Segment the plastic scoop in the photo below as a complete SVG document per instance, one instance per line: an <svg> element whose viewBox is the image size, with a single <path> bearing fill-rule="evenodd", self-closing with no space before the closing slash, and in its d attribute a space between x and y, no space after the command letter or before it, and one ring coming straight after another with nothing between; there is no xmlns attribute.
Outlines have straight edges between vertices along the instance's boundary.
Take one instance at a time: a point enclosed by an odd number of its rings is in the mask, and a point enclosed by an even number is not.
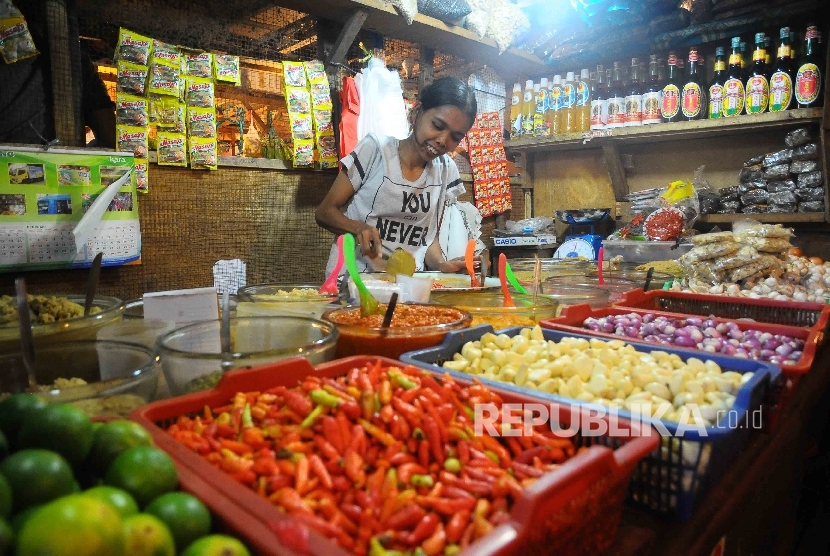
<svg viewBox="0 0 830 556"><path fill-rule="evenodd" d="M502 252L499 256L499 277L502 291L504 298L504 307L514 307L516 306L507 286L506 272L507 262L506 255Z"/></svg>
<svg viewBox="0 0 830 556"><path fill-rule="evenodd" d="M604 247L600 247L598 251L598 285L606 285L603 277L603 265L604 251Z"/></svg>
<svg viewBox="0 0 830 556"><path fill-rule="evenodd" d="M357 270L355 252L355 241L354 236L350 234L346 234L343 238L343 250L344 260L347 270L359 293L361 309L361 315L364 317L381 313L380 307L377 301L366 288Z"/></svg>
<svg viewBox="0 0 830 556"><path fill-rule="evenodd" d="M334 268L332 272L317 292L321 294L338 294L337 281L338 277L344 263L343 246L343 236L339 236L336 241L338 248L338 257Z"/></svg>
<svg viewBox="0 0 830 556"><path fill-rule="evenodd" d="M523 294L527 293L526 289L523 287L515 276L510 265L506 261L505 266L505 271L506 277L509 282L518 293Z"/></svg>
<svg viewBox="0 0 830 556"><path fill-rule="evenodd" d="M413 276L416 269L416 262L412 254L400 248L398 248L392 253L387 262L385 272L391 276L396 277L400 274L407 276Z"/></svg>
<svg viewBox="0 0 830 556"><path fill-rule="evenodd" d="M476 239L470 239L468 242L465 253L465 258L466 268L471 279L471 288L480 288L481 286L476 276L474 266L474 260L476 243Z"/></svg>

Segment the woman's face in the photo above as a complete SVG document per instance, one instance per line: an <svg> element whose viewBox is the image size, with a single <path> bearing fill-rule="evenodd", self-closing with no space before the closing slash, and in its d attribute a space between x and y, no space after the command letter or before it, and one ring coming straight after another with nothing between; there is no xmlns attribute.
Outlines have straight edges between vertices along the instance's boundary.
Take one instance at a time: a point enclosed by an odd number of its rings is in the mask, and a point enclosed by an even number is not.
<svg viewBox="0 0 830 556"><path fill-rule="evenodd" d="M472 124L472 120L454 105L443 105L438 107L426 110L419 107L417 113L414 126L413 134L418 151L421 157L428 162L439 156L453 151L464 137Z"/></svg>

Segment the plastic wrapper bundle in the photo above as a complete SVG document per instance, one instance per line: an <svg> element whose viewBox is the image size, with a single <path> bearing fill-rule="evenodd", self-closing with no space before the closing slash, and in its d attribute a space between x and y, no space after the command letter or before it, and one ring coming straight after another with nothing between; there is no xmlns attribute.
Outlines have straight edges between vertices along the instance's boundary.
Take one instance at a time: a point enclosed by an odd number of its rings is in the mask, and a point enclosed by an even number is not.
<svg viewBox="0 0 830 556"><path fill-rule="evenodd" d="M691 243L696 246L708 245L713 243L728 242L736 242L737 240L732 232L715 232L711 233L695 235L691 239Z"/></svg>
<svg viewBox="0 0 830 556"><path fill-rule="evenodd" d="M774 205L795 204L797 201L797 197L794 191L780 191L782 192L770 193L768 195L768 204Z"/></svg>
<svg viewBox="0 0 830 556"><path fill-rule="evenodd" d="M792 213L796 212L797 208L797 203L792 203L790 204L772 204L768 205L768 213Z"/></svg>
<svg viewBox="0 0 830 556"><path fill-rule="evenodd" d="M701 214L715 214L719 209L721 200L720 196L713 192L709 191L698 192Z"/></svg>
<svg viewBox="0 0 830 556"><path fill-rule="evenodd" d="M765 180L761 179L759 180L755 180L748 182L741 183L738 187L739 193L742 195L758 189L766 189L767 183Z"/></svg>
<svg viewBox="0 0 830 556"><path fill-rule="evenodd" d="M491 37L496 43L499 49L499 53L503 52L509 48L516 40L520 36L527 32L530 28L530 21L517 5L512 3L508 0L494 0L490 13L487 30L487 35Z"/></svg>
<svg viewBox="0 0 830 556"><path fill-rule="evenodd" d="M739 237L739 241L743 244L748 245L756 249L757 251L767 253L780 253L786 251L792 247L792 246L788 238L778 237Z"/></svg>
<svg viewBox="0 0 830 556"><path fill-rule="evenodd" d="M725 271L734 269L749 264L760 256L756 249L747 245L741 247L734 253L730 255L718 258L713 264L713 269L720 271Z"/></svg>
<svg viewBox="0 0 830 556"><path fill-rule="evenodd" d="M779 224L762 224L753 219L747 218L743 218L733 222L733 228L732 232L740 242L742 238L782 238L789 239L794 233L793 229L784 227Z"/></svg>
<svg viewBox="0 0 830 556"><path fill-rule="evenodd" d="M792 149L786 149L765 155L762 165L765 168L782 164L790 162L792 158Z"/></svg>
<svg viewBox="0 0 830 556"><path fill-rule="evenodd" d="M411 25L418 13L418 0L385 0L398 10L399 14L404 17L409 25Z"/></svg>
<svg viewBox="0 0 830 556"><path fill-rule="evenodd" d="M717 270L714 262L709 260L694 262L686 260L681 257L677 261L687 276L700 280L714 284L723 282L726 275L725 271Z"/></svg>
<svg viewBox="0 0 830 556"><path fill-rule="evenodd" d="M737 282L762 271L768 270L776 265L780 265L780 261L776 257L769 255L763 255L746 265L737 268L730 273L730 282Z"/></svg>
<svg viewBox="0 0 830 556"><path fill-rule="evenodd" d="M808 128L801 128L788 133L785 137L785 144L789 147L797 147L809 143L813 138Z"/></svg>
<svg viewBox="0 0 830 556"><path fill-rule="evenodd" d="M820 169L819 164L817 160L800 160L798 161L793 161L790 166L791 173L798 174L817 171Z"/></svg>
<svg viewBox="0 0 830 556"><path fill-rule="evenodd" d="M741 208L741 212L749 214L760 214L768 212L768 205L764 204L753 204L751 205L743 205Z"/></svg>
<svg viewBox="0 0 830 556"><path fill-rule="evenodd" d="M816 188L810 188L798 189L794 192L798 202L811 201L822 201L825 196L825 190L821 187Z"/></svg>
<svg viewBox="0 0 830 556"><path fill-rule="evenodd" d="M823 185L822 173L819 171L811 172L799 174L796 182L797 188L811 188L818 187Z"/></svg>
<svg viewBox="0 0 830 556"><path fill-rule="evenodd" d="M722 199L718 213L719 214L731 214L735 213L740 209L741 205L740 200L735 200L723 201Z"/></svg>
<svg viewBox="0 0 830 556"><path fill-rule="evenodd" d="M764 171L764 178L768 180L777 180L784 179L788 177L790 172L789 169L789 163L784 163L777 165L766 167Z"/></svg>
<svg viewBox="0 0 830 556"><path fill-rule="evenodd" d="M419 13L450 23L456 22L471 12L470 6L466 0L417 0L417 8Z"/></svg>
<svg viewBox="0 0 830 556"><path fill-rule="evenodd" d="M466 28L472 31L482 38L486 35L488 29L491 7L492 9L492 0L467 0L467 3L471 10L465 20L465 24Z"/></svg>
<svg viewBox="0 0 830 556"><path fill-rule="evenodd" d="M797 212L824 212L824 201L806 201L798 204Z"/></svg>
<svg viewBox="0 0 830 556"><path fill-rule="evenodd" d="M760 164L742 168L739 174L739 181L743 183L748 182L764 179L764 172L762 167Z"/></svg>
<svg viewBox="0 0 830 556"><path fill-rule="evenodd" d="M750 191L740 196L741 201L744 205L748 205L763 204L769 202L769 193L766 189L762 189L758 188Z"/></svg>
<svg viewBox="0 0 830 556"><path fill-rule="evenodd" d="M785 191L791 191L795 189L796 185L794 181L790 179L785 180L777 181L772 181L767 183L767 190L771 193L777 193Z"/></svg>
<svg viewBox="0 0 830 556"><path fill-rule="evenodd" d="M759 155L757 156L752 158L746 161L743 165L744 167L748 167L757 165L762 164L765 157L765 155Z"/></svg>
<svg viewBox="0 0 830 556"><path fill-rule="evenodd" d="M718 190L721 202L726 201L734 201L739 199L740 191L740 186L729 186L728 187L724 187Z"/></svg>
<svg viewBox="0 0 830 556"><path fill-rule="evenodd" d="M820 153L816 143L809 143L793 149L792 160L796 161L805 160L820 159Z"/></svg>
<svg viewBox="0 0 830 556"><path fill-rule="evenodd" d="M734 254L740 249L740 244L733 240L723 241L701 245L697 245L678 259L689 263L693 263L703 261Z"/></svg>

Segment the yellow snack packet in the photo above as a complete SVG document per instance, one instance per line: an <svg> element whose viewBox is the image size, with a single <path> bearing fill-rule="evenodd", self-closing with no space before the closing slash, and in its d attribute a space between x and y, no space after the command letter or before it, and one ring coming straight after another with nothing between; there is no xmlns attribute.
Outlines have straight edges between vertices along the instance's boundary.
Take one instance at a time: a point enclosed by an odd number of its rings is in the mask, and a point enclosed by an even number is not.
<svg viewBox="0 0 830 556"><path fill-rule="evenodd" d="M316 136L319 155L319 161L322 168L333 168L337 167L339 161L334 134L332 132Z"/></svg>
<svg viewBox="0 0 830 556"><path fill-rule="evenodd" d="M22 16L18 10L14 8L9 15L21 15L18 17L7 17L0 20L0 51L6 64L11 64L24 59L36 56L40 53L36 48L26 21Z"/></svg>
<svg viewBox="0 0 830 556"><path fill-rule="evenodd" d="M192 138L199 138L216 139L216 116L214 108L209 108L189 107L187 110L187 128L188 136Z"/></svg>
<svg viewBox="0 0 830 556"><path fill-rule="evenodd" d="M218 152L216 139L194 137L189 138L190 162L190 166L194 169L199 169L216 170L218 162Z"/></svg>
<svg viewBox="0 0 830 556"><path fill-rule="evenodd" d="M151 38L128 30L120 27L119 36L115 52L115 60L129 62L145 66L149 64L149 58L152 42Z"/></svg>
<svg viewBox="0 0 830 556"><path fill-rule="evenodd" d="M240 65L238 56L224 55L216 54L214 57L214 77L216 81L229 82L238 86L241 82Z"/></svg>
<svg viewBox="0 0 830 556"><path fill-rule="evenodd" d="M148 98L120 93L116 94L116 123L122 125L143 127L147 125L149 120L148 105Z"/></svg>
<svg viewBox="0 0 830 556"><path fill-rule="evenodd" d="M201 78L194 78L188 77L186 80L186 90L185 97L187 107L213 108L215 104L214 84L212 80Z"/></svg>
<svg viewBox="0 0 830 556"><path fill-rule="evenodd" d="M328 88L328 80L323 62L315 60L305 62L305 66L306 74L308 82L312 84L319 83L324 83Z"/></svg>
<svg viewBox="0 0 830 556"><path fill-rule="evenodd" d="M304 64L301 62L282 61L283 71L283 75L286 88L291 87L307 88L307 82Z"/></svg>
<svg viewBox="0 0 830 556"><path fill-rule="evenodd" d="M136 188L137 192L146 194L148 191L148 174L149 162L145 159L134 159L134 173Z"/></svg>
<svg viewBox="0 0 830 556"><path fill-rule="evenodd" d="M313 165L314 159L314 144L313 140L295 140L293 147L293 165L296 167L308 167Z"/></svg>
<svg viewBox="0 0 830 556"><path fill-rule="evenodd" d="M148 67L125 61L118 61L116 72L116 92L140 96L144 96L146 91L148 72Z"/></svg>
<svg viewBox="0 0 830 556"><path fill-rule="evenodd" d="M158 147L157 155L159 165L183 166L187 166L187 147L185 134L165 131L159 131L157 135Z"/></svg>
<svg viewBox="0 0 830 556"><path fill-rule="evenodd" d="M181 54L180 50L177 46L162 42L153 38L150 59L150 64L155 64L167 66L173 68L178 73L181 67Z"/></svg>
<svg viewBox="0 0 830 556"><path fill-rule="evenodd" d="M200 52L196 53L185 53L185 70L187 75L193 77L207 78L209 79L213 77L213 54L206 52Z"/></svg>
<svg viewBox="0 0 830 556"><path fill-rule="evenodd" d="M122 125L116 125L116 150L120 152L129 152L133 153L134 157L144 159L148 158L148 143L149 131L147 127L143 127Z"/></svg>

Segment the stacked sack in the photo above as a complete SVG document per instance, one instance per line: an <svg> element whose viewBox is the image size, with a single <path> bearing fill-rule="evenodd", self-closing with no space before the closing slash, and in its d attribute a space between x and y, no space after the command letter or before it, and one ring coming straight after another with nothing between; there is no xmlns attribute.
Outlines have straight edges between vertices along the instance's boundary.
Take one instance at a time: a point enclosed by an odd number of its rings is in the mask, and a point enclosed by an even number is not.
<svg viewBox="0 0 830 556"><path fill-rule="evenodd" d="M768 213L824 212L824 196L823 177L820 164L820 151L818 145L813 139L808 129L802 128L789 133L785 138L786 149L752 158L745 163L739 174L739 185L719 189L720 203L719 213L747 213L751 214Z"/></svg>

